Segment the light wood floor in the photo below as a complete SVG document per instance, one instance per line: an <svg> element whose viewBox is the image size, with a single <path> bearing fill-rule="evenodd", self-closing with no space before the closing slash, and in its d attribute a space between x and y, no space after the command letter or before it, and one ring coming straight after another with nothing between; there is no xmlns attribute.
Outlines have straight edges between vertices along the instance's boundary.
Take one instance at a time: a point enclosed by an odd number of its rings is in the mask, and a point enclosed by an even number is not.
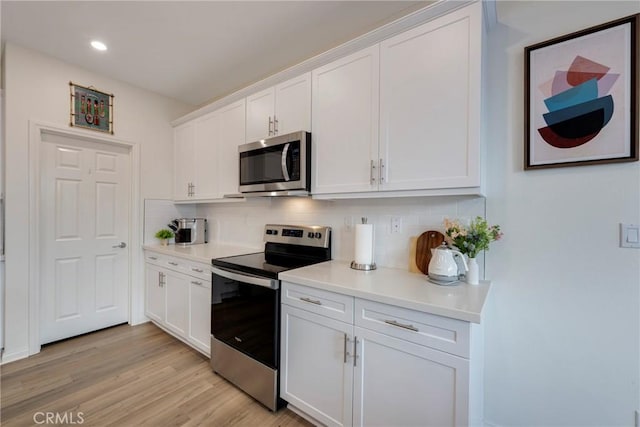
<svg viewBox="0 0 640 427"><path fill-rule="evenodd" d="M159 329L151 323L135 326L123 325L46 346L35 356L1 366L0 423L4 426L32 426L45 420L47 412L59 413L60 418L66 416L69 424L81 424L85 426L134 426L141 425L164 426L282 426L311 426L308 422L287 409L272 413L219 376L212 372L207 358Z"/></svg>

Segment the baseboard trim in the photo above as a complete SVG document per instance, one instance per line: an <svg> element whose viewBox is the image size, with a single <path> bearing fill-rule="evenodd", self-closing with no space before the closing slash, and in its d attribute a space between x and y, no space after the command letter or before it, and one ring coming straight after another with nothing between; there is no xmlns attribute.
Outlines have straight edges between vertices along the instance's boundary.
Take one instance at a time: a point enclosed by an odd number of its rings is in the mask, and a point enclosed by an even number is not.
<svg viewBox="0 0 640 427"><path fill-rule="evenodd" d="M0 365L1 365L29 357L29 353L28 349L24 349L26 350L16 351L18 352L7 353L6 350L2 352L2 356L0 361Z"/></svg>

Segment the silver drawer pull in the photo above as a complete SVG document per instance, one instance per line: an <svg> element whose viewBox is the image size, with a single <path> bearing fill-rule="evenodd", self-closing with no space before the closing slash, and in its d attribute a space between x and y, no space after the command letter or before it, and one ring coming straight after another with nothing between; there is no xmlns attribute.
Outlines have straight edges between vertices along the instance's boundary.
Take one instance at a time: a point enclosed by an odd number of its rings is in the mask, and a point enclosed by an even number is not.
<svg viewBox="0 0 640 427"><path fill-rule="evenodd" d="M149 259L153 260L157 260L159 258L152 256L150 256Z"/></svg>
<svg viewBox="0 0 640 427"><path fill-rule="evenodd" d="M416 332L420 331L419 330L419 329L409 324L410 325L400 323L395 320L384 320L384 322L390 325L410 330Z"/></svg>
<svg viewBox="0 0 640 427"><path fill-rule="evenodd" d="M313 300L309 298L305 297L300 297L299 299L303 301L317 305L322 305L322 303L321 302L317 300Z"/></svg>
<svg viewBox="0 0 640 427"><path fill-rule="evenodd" d="M192 268L192 271L199 273L203 273L203 270L201 269L196 268Z"/></svg>
<svg viewBox="0 0 640 427"><path fill-rule="evenodd" d="M199 281L191 281L191 285L192 284L200 286L203 286L203 283Z"/></svg>
<svg viewBox="0 0 640 427"><path fill-rule="evenodd" d="M169 264L174 266L178 266L178 263L172 262L168 262Z"/></svg>

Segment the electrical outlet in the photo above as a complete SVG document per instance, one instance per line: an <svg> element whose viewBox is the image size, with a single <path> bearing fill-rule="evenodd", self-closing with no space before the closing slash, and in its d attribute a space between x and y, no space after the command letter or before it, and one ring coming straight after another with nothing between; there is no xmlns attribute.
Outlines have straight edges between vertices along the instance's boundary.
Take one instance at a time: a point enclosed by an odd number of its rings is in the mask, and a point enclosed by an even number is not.
<svg viewBox="0 0 640 427"><path fill-rule="evenodd" d="M402 217L392 217L391 220L391 233L393 234L402 232Z"/></svg>

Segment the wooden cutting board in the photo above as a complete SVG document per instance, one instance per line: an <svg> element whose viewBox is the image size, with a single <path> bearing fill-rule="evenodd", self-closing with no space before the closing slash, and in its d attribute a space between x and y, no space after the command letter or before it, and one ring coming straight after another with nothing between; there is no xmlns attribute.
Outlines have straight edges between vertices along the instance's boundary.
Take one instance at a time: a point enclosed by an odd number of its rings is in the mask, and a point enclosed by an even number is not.
<svg viewBox="0 0 640 427"><path fill-rule="evenodd" d="M432 256L431 249L437 248L439 246L445 241L445 236L438 231L430 230L421 234L418 238L416 244L416 252L415 259L417 268L424 274L428 274L428 266Z"/></svg>

